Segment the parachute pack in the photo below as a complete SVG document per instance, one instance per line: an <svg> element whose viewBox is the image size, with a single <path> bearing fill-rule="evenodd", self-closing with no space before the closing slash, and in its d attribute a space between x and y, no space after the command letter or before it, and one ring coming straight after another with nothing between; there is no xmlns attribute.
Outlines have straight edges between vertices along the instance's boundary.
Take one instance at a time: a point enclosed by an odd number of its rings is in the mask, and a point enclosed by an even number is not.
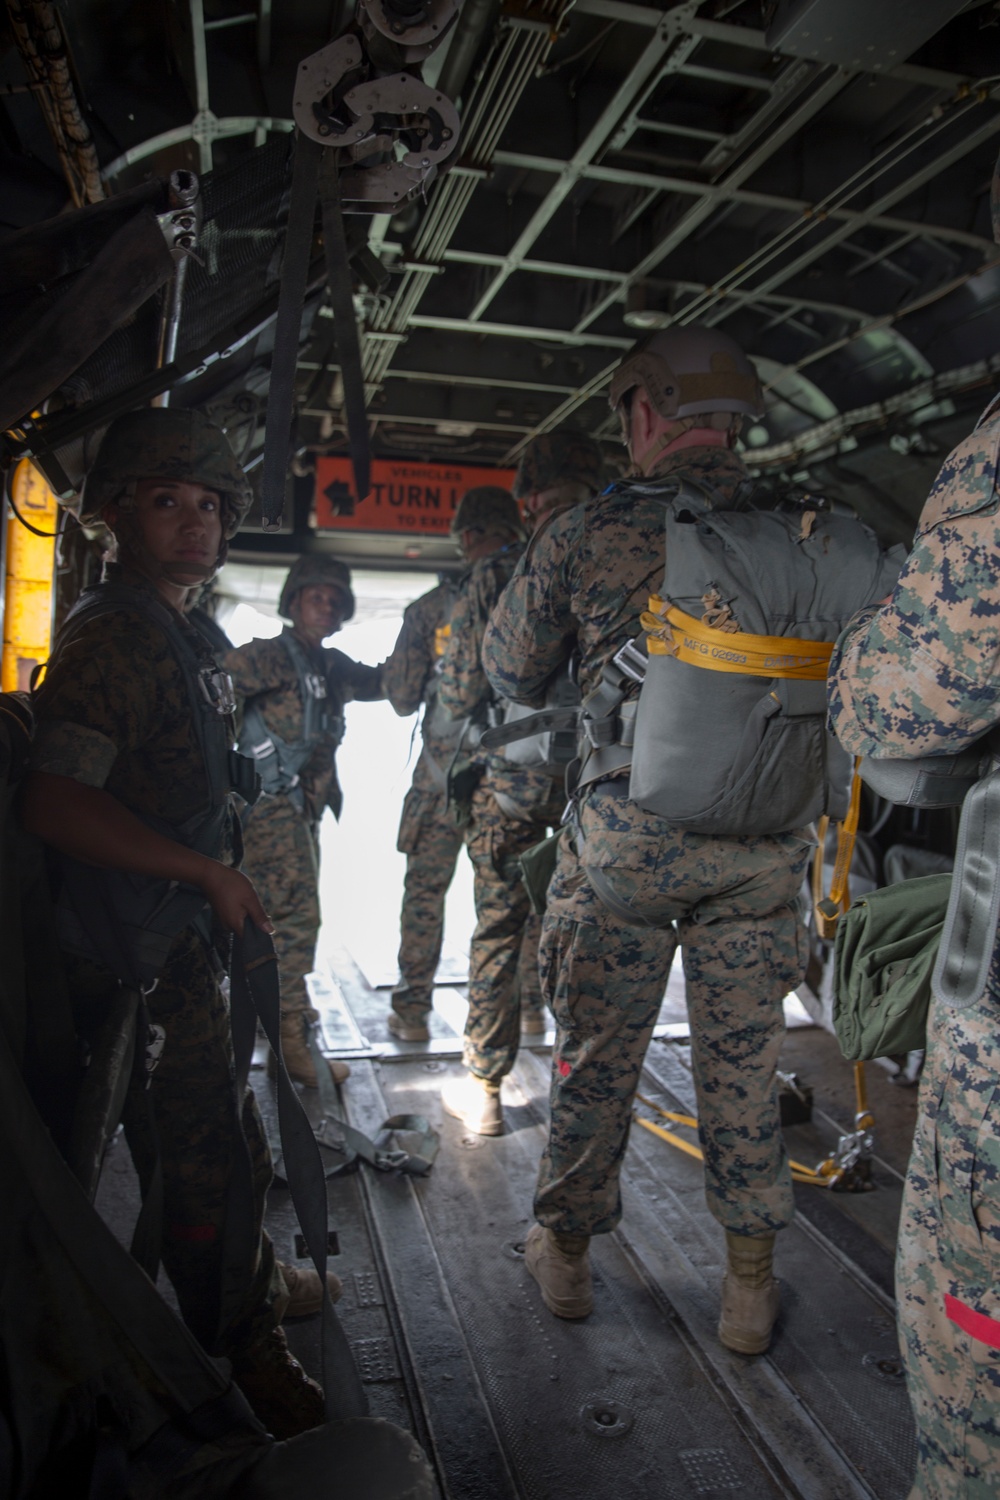
<svg viewBox="0 0 1000 1500"><path fill-rule="evenodd" d="M635 719L630 794L641 807L693 832L730 835L773 834L804 826L825 815L842 820L848 812L852 764L826 728L826 673L834 642L852 616L890 593L903 561L902 549L885 552L873 532L854 517L804 505L773 509L713 509L713 495L685 481L666 502L666 563L661 597L654 596L642 618L648 659Z"/></svg>
<svg viewBox="0 0 1000 1500"><path fill-rule="evenodd" d="M827 731L825 678L834 643L850 617L892 591L905 551L883 549L872 531L853 516L833 513L818 502L760 506L760 495L728 501L691 482L672 479L622 485L621 499L654 498L665 511L665 568L663 586L642 616L643 633L620 648L579 710L546 710L490 733L483 742L494 749L524 732L579 726L577 788L630 768L630 796L639 806L690 832L729 836L778 834L828 816L843 820L850 806L852 761Z"/></svg>

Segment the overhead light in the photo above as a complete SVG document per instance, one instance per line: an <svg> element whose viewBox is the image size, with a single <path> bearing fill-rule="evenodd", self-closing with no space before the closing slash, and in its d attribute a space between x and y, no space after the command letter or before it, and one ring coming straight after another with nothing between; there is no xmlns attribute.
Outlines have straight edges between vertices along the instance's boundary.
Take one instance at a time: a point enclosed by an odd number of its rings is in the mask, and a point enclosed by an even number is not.
<svg viewBox="0 0 1000 1500"><path fill-rule="evenodd" d="M626 294L626 307L623 321L627 327L640 331L646 331L667 328L673 321L673 315L668 307L658 305L646 282L638 282L629 287Z"/></svg>
<svg viewBox="0 0 1000 1500"><path fill-rule="evenodd" d="M472 437L476 431L476 424L454 420L442 420L435 424L435 432L439 435L444 437L467 438Z"/></svg>

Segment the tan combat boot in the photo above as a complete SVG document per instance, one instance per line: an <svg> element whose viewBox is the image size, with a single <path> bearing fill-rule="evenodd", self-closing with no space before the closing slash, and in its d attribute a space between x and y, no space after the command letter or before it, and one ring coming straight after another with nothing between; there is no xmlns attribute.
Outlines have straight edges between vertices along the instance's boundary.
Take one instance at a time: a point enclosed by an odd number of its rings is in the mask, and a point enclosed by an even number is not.
<svg viewBox="0 0 1000 1500"><path fill-rule="evenodd" d="M543 1035L547 1030L544 1009L540 1006L522 1006L521 1017L521 1031L526 1035Z"/></svg>
<svg viewBox="0 0 1000 1500"><path fill-rule="evenodd" d="M473 1133L485 1136L497 1136L503 1133L504 1128L499 1083L492 1083L468 1072L446 1083L442 1091L442 1103L446 1112L464 1123Z"/></svg>
<svg viewBox="0 0 1000 1500"><path fill-rule="evenodd" d="M743 1236L726 1231L727 1269L723 1279L721 1315L718 1330L719 1339L728 1349L745 1354L762 1354L768 1349L780 1304L779 1286L772 1273L773 1254L775 1235Z"/></svg>
<svg viewBox="0 0 1000 1500"><path fill-rule="evenodd" d="M593 1311L592 1280L589 1259L589 1235L564 1235L535 1223L525 1241L524 1258L526 1267L538 1284L544 1304L555 1316L566 1319L583 1319Z"/></svg>
<svg viewBox="0 0 1000 1500"><path fill-rule="evenodd" d="M276 1439L287 1439L318 1426L325 1421L324 1396L321 1387L311 1379L289 1350L284 1329L274 1328L262 1339L234 1351L231 1356L233 1377L260 1421Z"/></svg>
<svg viewBox="0 0 1000 1500"><path fill-rule="evenodd" d="M280 1260L277 1264L285 1289L285 1294L275 1297L274 1304L279 1323L291 1318L311 1316L319 1312L322 1306L321 1281L314 1267L298 1267ZM343 1289L341 1279L334 1272L326 1272L327 1287L332 1301L336 1302L340 1299Z"/></svg>
<svg viewBox="0 0 1000 1500"><path fill-rule="evenodd" d="M387 1025L390 1032L401 1041L410 1042L426 1042L430 1040L430 1032L426 1018L429 1012L421 1016L418 1012L405 1016L392 1008L387 1019Z"/></svg>
<svg viewBox="0 0 1000 1500"><path fill-rule="evenodd" d="M319 1019L319 1013L311 1009L282 1013L280 1029L282 1053L286 1068L291 1079L308 1087L317 1087L316 1071L306 1038L306 1027ZM348 1064L337 1059L327 1058L327 1063L334 1083L339 1085L349 1077L351 1071ZM276 1066L273 1054L269 1052L267 1063L267 1074L272 1079L276 1078Z"/></svg>

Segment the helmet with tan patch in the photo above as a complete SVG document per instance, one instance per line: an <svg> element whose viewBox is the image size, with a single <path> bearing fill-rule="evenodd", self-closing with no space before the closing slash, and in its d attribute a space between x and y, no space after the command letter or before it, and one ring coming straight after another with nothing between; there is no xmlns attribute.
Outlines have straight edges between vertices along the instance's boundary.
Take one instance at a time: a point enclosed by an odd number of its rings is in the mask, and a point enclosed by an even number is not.
<svg viewBox="0 0 1000 1500"><path fill-rule="evenodd" d="M136 484L143 479L161 479L202 485L219 493L224 540L232 539L249 510L253 496L251 486L222 429L197 409L144 408L120 416L107 428L81 493L80 519L84 522L98 521L106 505L113 504L126 515L134 507Z"/></svg>
<svg viewBox="0 0 1000 1500"><path fill-rule="evenodd" d="M764 411L763 392L754 365L734 339L717 329L694 324L657 331L641 339L623 358L610 383L609 403L616 412L629 394L637 387L643 388L656 412L665 420L682 419L715 412L757 417Z"/></svg>
<svg viewBox="0 0 1000 1500"><path fill-rule="evenodd" d="M304 554L295 562L287 575L281 591L278 607L279 616L287 620L291 618L290 607L294 598L302 589L312 586L330 586L341 593L345 601L343 616L345 622L353 617L355 610L355 598L352 590L350 569L341 560L321 554Z"/></svg>

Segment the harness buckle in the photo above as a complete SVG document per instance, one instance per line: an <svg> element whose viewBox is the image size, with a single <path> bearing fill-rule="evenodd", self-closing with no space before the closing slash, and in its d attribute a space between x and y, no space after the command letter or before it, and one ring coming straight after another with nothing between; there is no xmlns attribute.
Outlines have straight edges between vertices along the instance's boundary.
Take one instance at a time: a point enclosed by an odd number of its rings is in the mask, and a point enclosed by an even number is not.
<svg viewBox="0 0 1000 1500"><path fill-rule="evenodd" d="M645 678L648 665L648 657L636 644L633 639L629 639L612 658L613 662L624 676L637 683L642 684Z"/></svg>
<svg viewBox="0 0 1000 1500"><path fill-rule="evenodd" d="M204 667L199 670L198 675L199 688L208 705L221 715L228 716L235 714L237 705L236 695L232 679L229 673L219 668Z"/></svg>

